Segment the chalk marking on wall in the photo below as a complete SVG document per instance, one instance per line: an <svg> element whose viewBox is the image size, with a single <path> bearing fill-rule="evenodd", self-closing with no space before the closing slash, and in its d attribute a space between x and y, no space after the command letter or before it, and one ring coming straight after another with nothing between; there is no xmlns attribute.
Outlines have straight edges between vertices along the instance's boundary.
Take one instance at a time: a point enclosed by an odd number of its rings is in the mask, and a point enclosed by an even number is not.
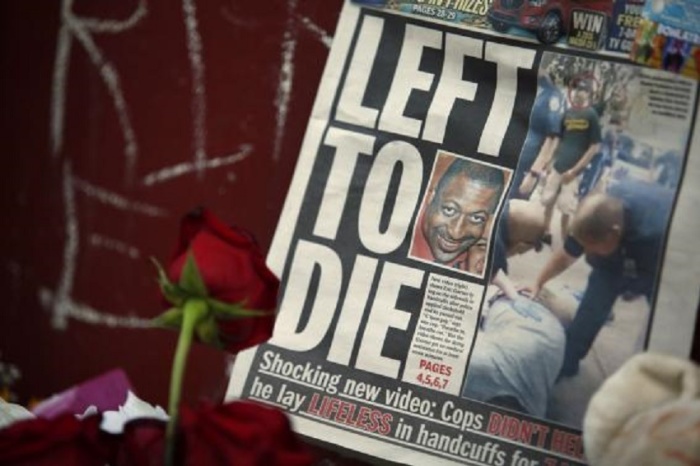
<svg viewBox="0 0 700 466"><path fill-rule="evenodd" d="M139 259L141 256L139 249L122 241L95 233L91 233L89 237L89 244L94 247L109 250L128 257L132 259Z"/></svg>
<svg viewBox="0 0 700 466"><path fill-rule="evenodd" d="M198 29L198 23L196 15L196 6L194 0L183 0L182 5L185 27L187 34L187 48L192 78L191 89L192 95L191 108L192 112L194 163L198 176L202 177L207 157L206 150L206 117L207 113L206 100L206 91L204 79L205 67L202 52L203 48L202 39Z"/></svg>
<svg viewBox="0 0 700 466"><path fill-rule="evenodd" d="M88 182L78 178L73 178L72 184L80 191L87 196L93 198L102 203L123 211L130 211L152 217L164 217L168 216L168 212L160 207L145 203L131 200L119 194Z"/></svg>
<svg viewBox="0 0 700 466"><path fill-rule="evenodd" d="M96 325L101 325L113 328L152 328L153 326L150 319L141 318L134 315L116 315L100 311L77 301L68 298L60 302L60 306L64 315L64 319L69 317L80 322ZM41 288L39 292L39 300L44 307L56 309L58 304L56 298L50 290L46 288ZM65 326L56 328L65 329Z"/></svg>
<svg viewBox="0 0 700 466"><path fill-rule="evenodd" d="M197 171L197 166L191 162L185 162L173 166L160 169L147 175L143 178L142 183L147 186L151 186ZM203 168L204 171L235 164L247 158L252 152L253 146L249 144L242 144L239 148L238 152L227 156L210 159L205 161Z"/></svg>
<svg viewBox="0 0 700 466"><path fill-rule="evenodd" d="M58 329L65 329L67 326L67 317L70 311L70 306L66 305L73 286L75 272L76 260L78 254L79 238L78 223L75 202L75 195L73 187L73 177L70 164L67 160L63 165L63 177L62 192L65 206L65 239L63 251L63 265L61 272L57 289L52 304L52 325Z"/></svg>
<svg viewBox="0 0 700 466"><path fill-rule="evenodd" d="M297 17L299 21L308 31L312 32L315 37L324 45L329 48L332 46L333 37L326 31L319 26L313 22L307 17L299 15Z"/></svg>
<svg viewBox="0 0 700 466"><path fill-rule="evenodd" d="M93 32L113 34L122 32L135 26L148 12L147 6L145 0L140 0L136 8L129 17L123 20L118 20L88 17L72 15L77 19L88 29Z"/></svg>
<svg viewBox="0 0 700 466"><path fill-rule="evenodd" d="M162 169L145 177L142 182L148 186L194 171L201 178L208 169L237 162L248 155L249 149L245 149L245 154L231 154L211 160L210 161L206 149L207 129L206 125L207 109L207 97L205 81L205 63L203 57L203 43L199 28L195 0L182 0L183 18L187 35L187 49L192 78L191 88L192 98L191 104L193 132L192 146L194 154L194 162L179 164L175 166ZM225 18L226 9L223 13Z"/></svg>
<svg viewBox="0 0 700 466"><path fill-rule="evenodd" d="M289 104L293 85L294 69L294 61L297 39L297 30L294 19L297 6L297 0L289 0L287 3L288 16L282 43L281 64L275 105L277 109L275 134L273 150L273 160L278 161L280 157L283 140L287 121Z"/></svg>
<svg viewBox="0 0 700 466"><path fill-rule="evenodd" d="M66 85L67 74L69 66L72 41L69 28L65 23L60 27L57 39L57 44L56 57L54 65L52 84L52 98L50 113L50 141L51 153L55 157L59 154L63 146L64 127L65 117Z"/></svg>
<svg viewBox="0 0 700 466"><path fill-rule="evenodd" d="M65 207L65 239L63 249L63 263L57 287L55 292L42 286L38 293L40 302L45 308L50 310L52 315L51 322L53 327L57 329L67 329L68 317L84 322L94 324L100 324L112 327L151 327L150 321L133 316L117 316L96 310L86 305L73 300L72 293L79 248L79 225L76 207L75 190L82 182L74 177L68 160L63 163L63 176L62 191ZM117 205L123 205L122 199Z"/></svg>
<svg viewBox="0 0 700 466"><path fill-rule="evenodd" d="M67 87L67 77L73 37L81 44L92 63L96 68L112 100L124 140L124 154L126 162L127 176L132 178L138 153L138 145L129 114L128 108L121 85L119 75L112 63L106 60L94 41L91 33L117 33L133 28L147 13L146 3L142 0L130 17L123 21L105 20L93 18L82 18L72 13L73 0L63 0L61 14L62 21L57 40L57 48L52 87L52 102L50 122L51 145L52 155L57 156L63 148L65 125L65 107Z"/></svg>
<svg viewBox="0 0 700 466"><path fill-rule="evenodd" d="M101 77L112 99L124 140L124 153L126 160L126 167L127 175L132 178L138 152L138 146L133 128L130 121L129 113L120 82L119 75L113 65L104 58L100 50L96 45L92 37L85 27L78 21L72 21L71 29L75 38L81 43L93 64L98 70Z"/></svg>

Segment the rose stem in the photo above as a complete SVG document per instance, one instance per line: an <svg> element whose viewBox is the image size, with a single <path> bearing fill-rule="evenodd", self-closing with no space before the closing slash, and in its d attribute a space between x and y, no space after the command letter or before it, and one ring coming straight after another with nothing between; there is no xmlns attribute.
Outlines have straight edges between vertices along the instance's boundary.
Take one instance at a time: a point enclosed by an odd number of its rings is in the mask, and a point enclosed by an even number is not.
<svg viewBox="0 0 700 466"><path fill-rule="evenodd" d="M188 355L194 332L195 327L206 314L208 308L205 301L197 299L188 299L184 305L183 319L172 367L168 408L169 416L166 433L166 443L165 462L166 466L172 466L174 463L174 459L176 439L176 427L178 422L179 410L183 379Z"/></svg>

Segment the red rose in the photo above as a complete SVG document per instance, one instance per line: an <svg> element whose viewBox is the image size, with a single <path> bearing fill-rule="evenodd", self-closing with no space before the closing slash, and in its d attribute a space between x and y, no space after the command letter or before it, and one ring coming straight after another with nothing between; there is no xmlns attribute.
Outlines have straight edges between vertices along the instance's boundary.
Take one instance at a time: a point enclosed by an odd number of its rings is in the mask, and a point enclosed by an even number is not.
<svg viewBox="0 0 700 466"><path fill-rule="evenodd" d="M288 419L282 411L251 402L232 402L224 405L202 405L195 411L183 405L178 426L178 441L175 458L176 466L304 466L314 464L316 457L291 429ZM126 424L122 434L115 435L102 432L99 428L101 416L97 415L80 420L69 414L50 420L40 418L18 422L0 431L0 466L163 466L164 459L166 422L152 419L136 419Z"/></svg>
<svg viewBox="0 0 700 466"><path fill-rule="evenodd" d="M267 407L256 403L239 401L221 405L209 406L203 405L196 411L182 407L180 427L184 436L185 466L206 465L269 466L300 466L312 464L315 459L308 449L291 430L287 416L279 410Z"/></svg>
<svg viewBox="0 0 700 466"><path fill-rule="evenodd" d="M273 330L279 283L277 277L267 268L263 255L253 237L244 230L227 226L206 209L199 209L184 216L182 220L178 247L167 273L173 281L178 282L189 253L193 255L209 296L224 303L241 303L248 309L263 311L269 311L269 315L230 319L217 319L220 340L224 349L236 353L245 348L259 344L269 339Z"/></svg>
<svg viewBox="0 0 700 466"><path fill-rule="evenodd" d="M182 405L178 430L178 443L175 451L176 465L181 466L222 466L226 465L245 466L306 466L314 463L316 458L291 429L286 415L278 410L249 402L233 402L222 405L201 405L196 411ZM162 465L165 439L165 423L151 420L136 420L127 424L121 439L116 465L121 466L151 466Z"/></svg>
<svg viewBox="0 0 700 466"><path fill-rule="evenodd" d="M103 466L109 462L112 443L111 436L99 430L101 416L97 415L80 420L71 414L66 414L50 420L39 418L17 422L8 427L0 430L0 464L6 466L22 466L26 465L39 466Z"/></svg>
<svg viewBox="0 0 700 466"><path fill-rule="evenodd" d="M165 447L165 428L166 424L164 421L152 419L136 419L127 423L122 434L118 436L118 448L112 464L116 466L162 466L164 463Z"/></svg>

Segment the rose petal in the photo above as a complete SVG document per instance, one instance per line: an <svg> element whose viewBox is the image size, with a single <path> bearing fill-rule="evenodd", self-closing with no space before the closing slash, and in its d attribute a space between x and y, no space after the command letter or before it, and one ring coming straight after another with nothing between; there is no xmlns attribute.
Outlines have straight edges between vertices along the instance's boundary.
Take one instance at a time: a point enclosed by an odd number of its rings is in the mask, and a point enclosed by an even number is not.
<svg viewBox="0 0 700 466"><path fill-rule="evenodd" d="M165 411L159 406L155 407L140 399L129 390L124 405L120 406L118 411L107 411L103 413L103 419L100 427L103 431L114 434L118 434L123 432L125 424L135 419L149 418L167 421L169 417Z"/></svg>
<svg viewBox="0 0 700 466"><path fill-rule="evenodd" d="M247 465L284 465L299 466L312 464L315 460L314 456L292 431L287 417L283 412L256 403L246 402L233 402L228 404L213 406L201 406L197 411L182 409L182 428L185 440L187 465L205 464L222 465L226 464Z"/></svg>
<svg viewBox="0 0 700 466"><path fill-rule="evenodd" d="M112 444L106 435L99 431L100 416L93 416L80 420L72 414L65 414L52 419L37 418L16 423L0 431L0 464L7 466L21 465L52 466L103 466L110 461Z"/></svg>
<svg viewBox="0 0 700 466"><path fill-rule="evenodd" d="M222 302L242 305L248 309L271 312L268 316L237 319L217 319L220 339L225 350L236 353L245 348L259 344L270 338L274 324L274 312L276 308L279 288L279 280L267 267L263 256L251 235L243 230L228 227L211 213L205 209L200 209L185 216L181 224L181 235L176 256L168 267L168 275L173 282L178 282L189 253L192 253L207 290L208 296Z"/></svg>

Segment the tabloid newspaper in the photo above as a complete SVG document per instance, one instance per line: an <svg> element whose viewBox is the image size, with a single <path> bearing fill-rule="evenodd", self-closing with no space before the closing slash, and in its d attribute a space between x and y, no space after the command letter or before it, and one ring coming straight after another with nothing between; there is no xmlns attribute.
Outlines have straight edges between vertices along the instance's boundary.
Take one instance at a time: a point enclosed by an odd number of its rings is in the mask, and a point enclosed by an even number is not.
<svg viewBox="0 0 700 466"><path fill-rule="evenodd" d="M684 180L700 177L700 153L692 148L698 84L685 77L586 52L551 48L483 31L350 4L344 6L300 156L267 262L284 281L275 330L270 342L238 356L227 396L255 400L285 409L301 434L378 461L420 465L461 464L506 466L586 464L580 429L588 400L605 379L634 354L648 349L688 357L698 305L698 190Z"/></svg>
<svg viewBox="0 0 700 466"><path fill-rule="evenodd" d="M700 3L694 0L676 0L672 1L656 0L650 0L644 4L640 22L631 52L631 57L635 62L685 75L696 79L700 78Z"/></svg>
<svg viewBox="0 0 700 466"><path fill-rule="evenodd" d="M645 0L353 0L355 3L423 17L486 29L541 42L547 44L558 43L581 49L629 53L632 48Z"/></svg>

